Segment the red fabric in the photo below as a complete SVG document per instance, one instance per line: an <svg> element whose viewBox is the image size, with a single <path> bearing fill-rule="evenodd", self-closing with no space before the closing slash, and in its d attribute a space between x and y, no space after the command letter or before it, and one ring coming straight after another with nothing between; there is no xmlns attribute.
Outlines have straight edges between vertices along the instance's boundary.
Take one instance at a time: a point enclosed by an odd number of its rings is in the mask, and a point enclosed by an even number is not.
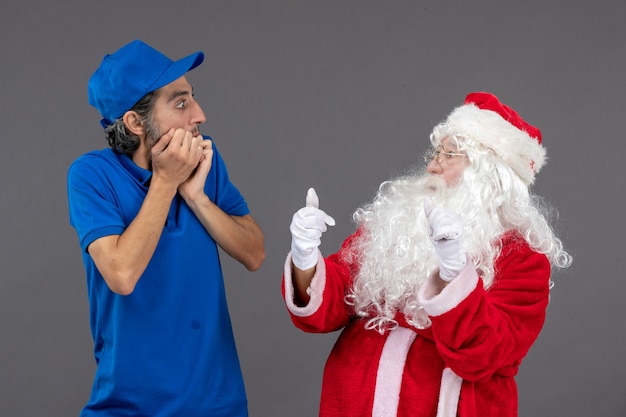
<svg viewBox="0 0 626 417"><path fill-rule="evenodd" d="M542 135L540 129L528 123L514 110L510 107L500 102L496 96L490 93L484 92L475 92L467 95L464 103L467 104L472 103L481 109L493 111L500 115L503 119L510 123L517 128L527 133L530 137L535 138L540 145L542 142Z"/></svg>
<svg viewBox="0 0 626 417"><path fill-rule="evenodd" d="M423 330L412 328L400 313L396 318L400 325L413 330L418 334L410 348L402 377L398 416L423 417L435 417L443 368L448 367L463 379L457 415L464 417L489 416L510 417L517 416L517 389L514 377L522 360L537 337L543 325L548 302L550 265L546 257L531 250L525 241L510 234L503 237L503 250L496 263L496 275L494 283L488 290L484 290L481 279L469 296L444 314L431 318L433 327ZM340 255L354 235L346 240L340 251L324 260L326 267L326 280L321 307L309 316L290 315L296 327L308 332L328 332L343 329L328 359L324 372L320 412L321 417L360 417L371 416L378 363L388 333L381 335L375 331L363 329L364 320L356 318L343 300L354 275L354 266L346 264Z"/></svg>

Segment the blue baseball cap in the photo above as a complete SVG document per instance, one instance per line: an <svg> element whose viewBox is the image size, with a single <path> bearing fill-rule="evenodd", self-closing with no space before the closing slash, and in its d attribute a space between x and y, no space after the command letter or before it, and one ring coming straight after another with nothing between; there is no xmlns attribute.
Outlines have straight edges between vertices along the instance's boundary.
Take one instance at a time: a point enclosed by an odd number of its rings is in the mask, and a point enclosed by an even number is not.
<svg viewBox="0 0 626 417"><path fill-rule="evenodd" d="M100 122L104 128L111 125L142 98L147 94L160 88L176 80L202 63L205 55L200 51L194 53L177 61L173 61L160 52L140 40L134 40L113 53L105 55L100 65L88 81L88 102L97 109L103 118Z"/></svg>

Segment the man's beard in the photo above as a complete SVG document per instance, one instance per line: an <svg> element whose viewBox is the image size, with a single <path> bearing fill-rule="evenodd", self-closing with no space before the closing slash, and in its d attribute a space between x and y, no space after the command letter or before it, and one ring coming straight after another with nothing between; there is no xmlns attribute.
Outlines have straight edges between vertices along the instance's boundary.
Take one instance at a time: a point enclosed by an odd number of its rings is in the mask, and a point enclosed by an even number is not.
<svg viewBox="0 0 626 417"><path fill-rule="evenodd" d="M145 121L145 126L146 138L145 145L146 159L148 163L149 170L152 170L152 147L156 144L163 134L156 124L148 117Z"/></svg>
<svg viewBox="0 0 626 417"><path fill-rule="evenodd" d="M422 282L438 268L438 262L428 233L429 227L424 211L424 200L429 197L435 206L441 206L459 213L465 220L464 248L468 254L490 247L492 239L502 231L493 225L493 221L473 198L477 193L462 178L457 185L450 187L440 178L427 174L406 177L383 183L373 202L355 212L355 219L362 232L346 255L359 264L359 271L355 277L352 291L346 300L353 305L357 314L371 318L368 326L381 332L390 325L395 326L393 318L399 310L417 327L426 327L428 320L417 300L417 292Z"/></svg>
<svg viewBox="0 0 626 417"><path fill-rule="evenodd" d="M146 147L146 159L148 163L149 170L152 170L152 150L153 146L157 143L164 134L153 121L148 117L145 122L146 142L145 141ZM199 130L200 129L196 128L191 132L194 137L199 135Z"/></svg>

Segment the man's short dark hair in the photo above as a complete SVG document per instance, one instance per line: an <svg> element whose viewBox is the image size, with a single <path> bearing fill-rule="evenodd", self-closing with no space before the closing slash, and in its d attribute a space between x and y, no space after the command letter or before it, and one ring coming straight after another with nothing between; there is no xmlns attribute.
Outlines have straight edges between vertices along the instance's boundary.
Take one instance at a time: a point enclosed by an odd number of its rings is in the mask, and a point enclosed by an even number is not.
<svg viewBox="0 0 626 417"><path fill-rule="evenodd" d="M128 130L124 123L123 119L119 117L112 125L108 126L105 130L106 139L114 152L124 154L131 156L138 148L140 144L140 138ZM134 105L130 110L135 112L141 117L145 124L151 124L151 118L153 109L159 94L157 89L147 94Z"/></svg>

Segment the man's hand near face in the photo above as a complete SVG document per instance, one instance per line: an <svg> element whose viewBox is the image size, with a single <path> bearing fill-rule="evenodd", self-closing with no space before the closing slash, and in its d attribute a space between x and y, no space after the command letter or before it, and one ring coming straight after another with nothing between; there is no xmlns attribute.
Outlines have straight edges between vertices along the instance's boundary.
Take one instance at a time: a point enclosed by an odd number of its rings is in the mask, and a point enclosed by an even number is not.
<svg viewBox="0 0 626 417"><path fill-rule="evenodd" d="M171 184L177 188L191 177L201 160L205 157L206 145L202 145L204 141L202 136L194 136L191 132L181 129L171 129L154 144L151 150L153 177L153 181L160 181ZM206 173L203 178L206 179Z"/></svg>
<svg viewBox="0 0 626 417"><path fill-rule="evenodd" d="M194 199L200 198L205 196L204 189L207 177L212 165L213 150L211 139L203 140L201 135L196 137L200 139L199 145L202 150L202 155L196 168L184 182L179 185L178 190L182 197L188 202Z"/></svg>

